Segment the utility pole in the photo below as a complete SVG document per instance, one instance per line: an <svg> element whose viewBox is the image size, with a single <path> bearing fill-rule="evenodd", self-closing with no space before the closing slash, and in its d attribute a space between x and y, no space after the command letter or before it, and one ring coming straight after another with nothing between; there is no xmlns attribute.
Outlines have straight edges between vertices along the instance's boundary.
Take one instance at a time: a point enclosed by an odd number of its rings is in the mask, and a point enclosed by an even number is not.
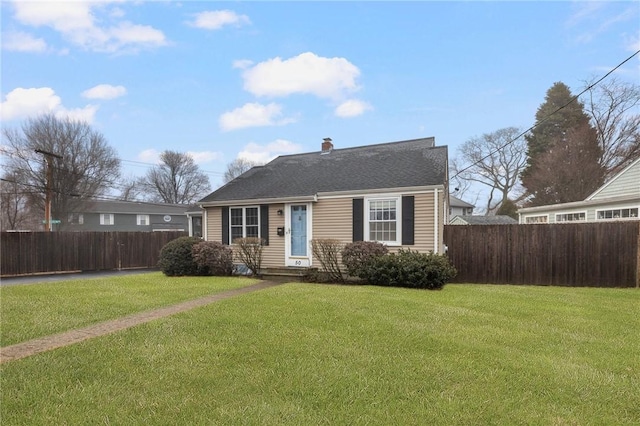
<svg viewBox="0 0 640 426"><path fill-rule="evenodd" d="M53 166L53 158L63 159L63 157L57 154L56 154L38 149L36 149L35 152L44 155L47 163L46 178L45 208L45 217L44 226L46 232L51 232L52 228L51 205L52 200Z"/></svg>

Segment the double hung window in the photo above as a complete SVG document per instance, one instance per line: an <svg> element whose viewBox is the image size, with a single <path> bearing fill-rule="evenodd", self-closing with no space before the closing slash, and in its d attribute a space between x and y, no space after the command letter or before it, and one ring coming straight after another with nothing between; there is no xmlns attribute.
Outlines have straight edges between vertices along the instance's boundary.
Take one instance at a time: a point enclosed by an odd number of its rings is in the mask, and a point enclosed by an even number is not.
<svg viewBox="0 0 640 426"><path fill-rule="evenodd" d="M370 241L375 241L392 244L400 244L400 225L399 221L400 215L400 207L399 198L382 198L380 199L368 199L366 212L367 218L365 226L366 238Z"/></svg>
<svg viewBox="0 0 640 426"><path fill-rule="evenodd" d="M114 225L114 215L112 214L100 214L100 225Z"/></svg>
<svg viewBox="0 0 640 426"><path fill-rule="evenodd" d="M238 207L229 209L230 217L230 230L231 242L239 238L248 238L253 237L258 238L260 237L259 232L260 227L259 224L259 207Z"/></svg>

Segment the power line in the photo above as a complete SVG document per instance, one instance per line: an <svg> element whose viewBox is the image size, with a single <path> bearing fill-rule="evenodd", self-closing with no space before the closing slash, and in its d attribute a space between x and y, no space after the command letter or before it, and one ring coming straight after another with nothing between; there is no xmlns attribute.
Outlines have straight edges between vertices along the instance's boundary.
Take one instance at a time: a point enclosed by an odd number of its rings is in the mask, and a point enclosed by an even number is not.
<svg viewBox="0 0 640 426"><path fill-rule="evenodd" d="M587 87L577 95L573 96L567 103L559 107L541 120L522 132L514 138L508 141L488 154L467 166L461 170L457 171L455 175L449 178L450 180L455 178L475 165L485 160L510 145L523 136L538 126L547 121L554 115L574 102L585 93L593 88L627 62L640 53L639 49L596 81Z"/></svg>

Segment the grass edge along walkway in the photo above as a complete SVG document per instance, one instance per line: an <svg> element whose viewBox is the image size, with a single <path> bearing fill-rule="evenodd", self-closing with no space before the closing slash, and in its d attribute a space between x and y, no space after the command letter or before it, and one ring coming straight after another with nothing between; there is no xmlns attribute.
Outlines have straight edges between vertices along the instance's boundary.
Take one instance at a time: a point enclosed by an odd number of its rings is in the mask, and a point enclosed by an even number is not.
<svg viewBox="0 0 640 426"><path fill-rule="evenodd" d="M157 319L165 317L239 295L279 285L283 282L265 281L259 283L187 301L165 307L137 313L116 319L102 322L89 326L27 341L0 348L0 364L77 343L92 338L101 336L122 330Z"/></svg>

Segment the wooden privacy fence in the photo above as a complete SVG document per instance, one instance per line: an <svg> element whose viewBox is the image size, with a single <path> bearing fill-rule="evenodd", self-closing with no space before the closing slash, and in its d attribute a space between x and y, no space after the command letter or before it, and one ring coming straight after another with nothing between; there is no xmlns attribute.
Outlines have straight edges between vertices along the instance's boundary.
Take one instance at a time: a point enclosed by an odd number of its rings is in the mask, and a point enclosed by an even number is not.
<svg viewBox="0 0 640 426"><path fill-rule="evenodd" d="M0 275L4 277L42 273L128 269L133 268L151 268L156 267L161 249L167 242L188 234L181 231L171 231L167 232L1 232L0 237Z"/></svg>
<svg viewBox="0 0 640 426"><path fill-rule="evenodd" d="M446 225L444 232L444 243L448 246L447 256L458 271L455 282L481 283L609 287L636 287L640 285L640 221L623 222L567 224L495 225Z"/></svg>

